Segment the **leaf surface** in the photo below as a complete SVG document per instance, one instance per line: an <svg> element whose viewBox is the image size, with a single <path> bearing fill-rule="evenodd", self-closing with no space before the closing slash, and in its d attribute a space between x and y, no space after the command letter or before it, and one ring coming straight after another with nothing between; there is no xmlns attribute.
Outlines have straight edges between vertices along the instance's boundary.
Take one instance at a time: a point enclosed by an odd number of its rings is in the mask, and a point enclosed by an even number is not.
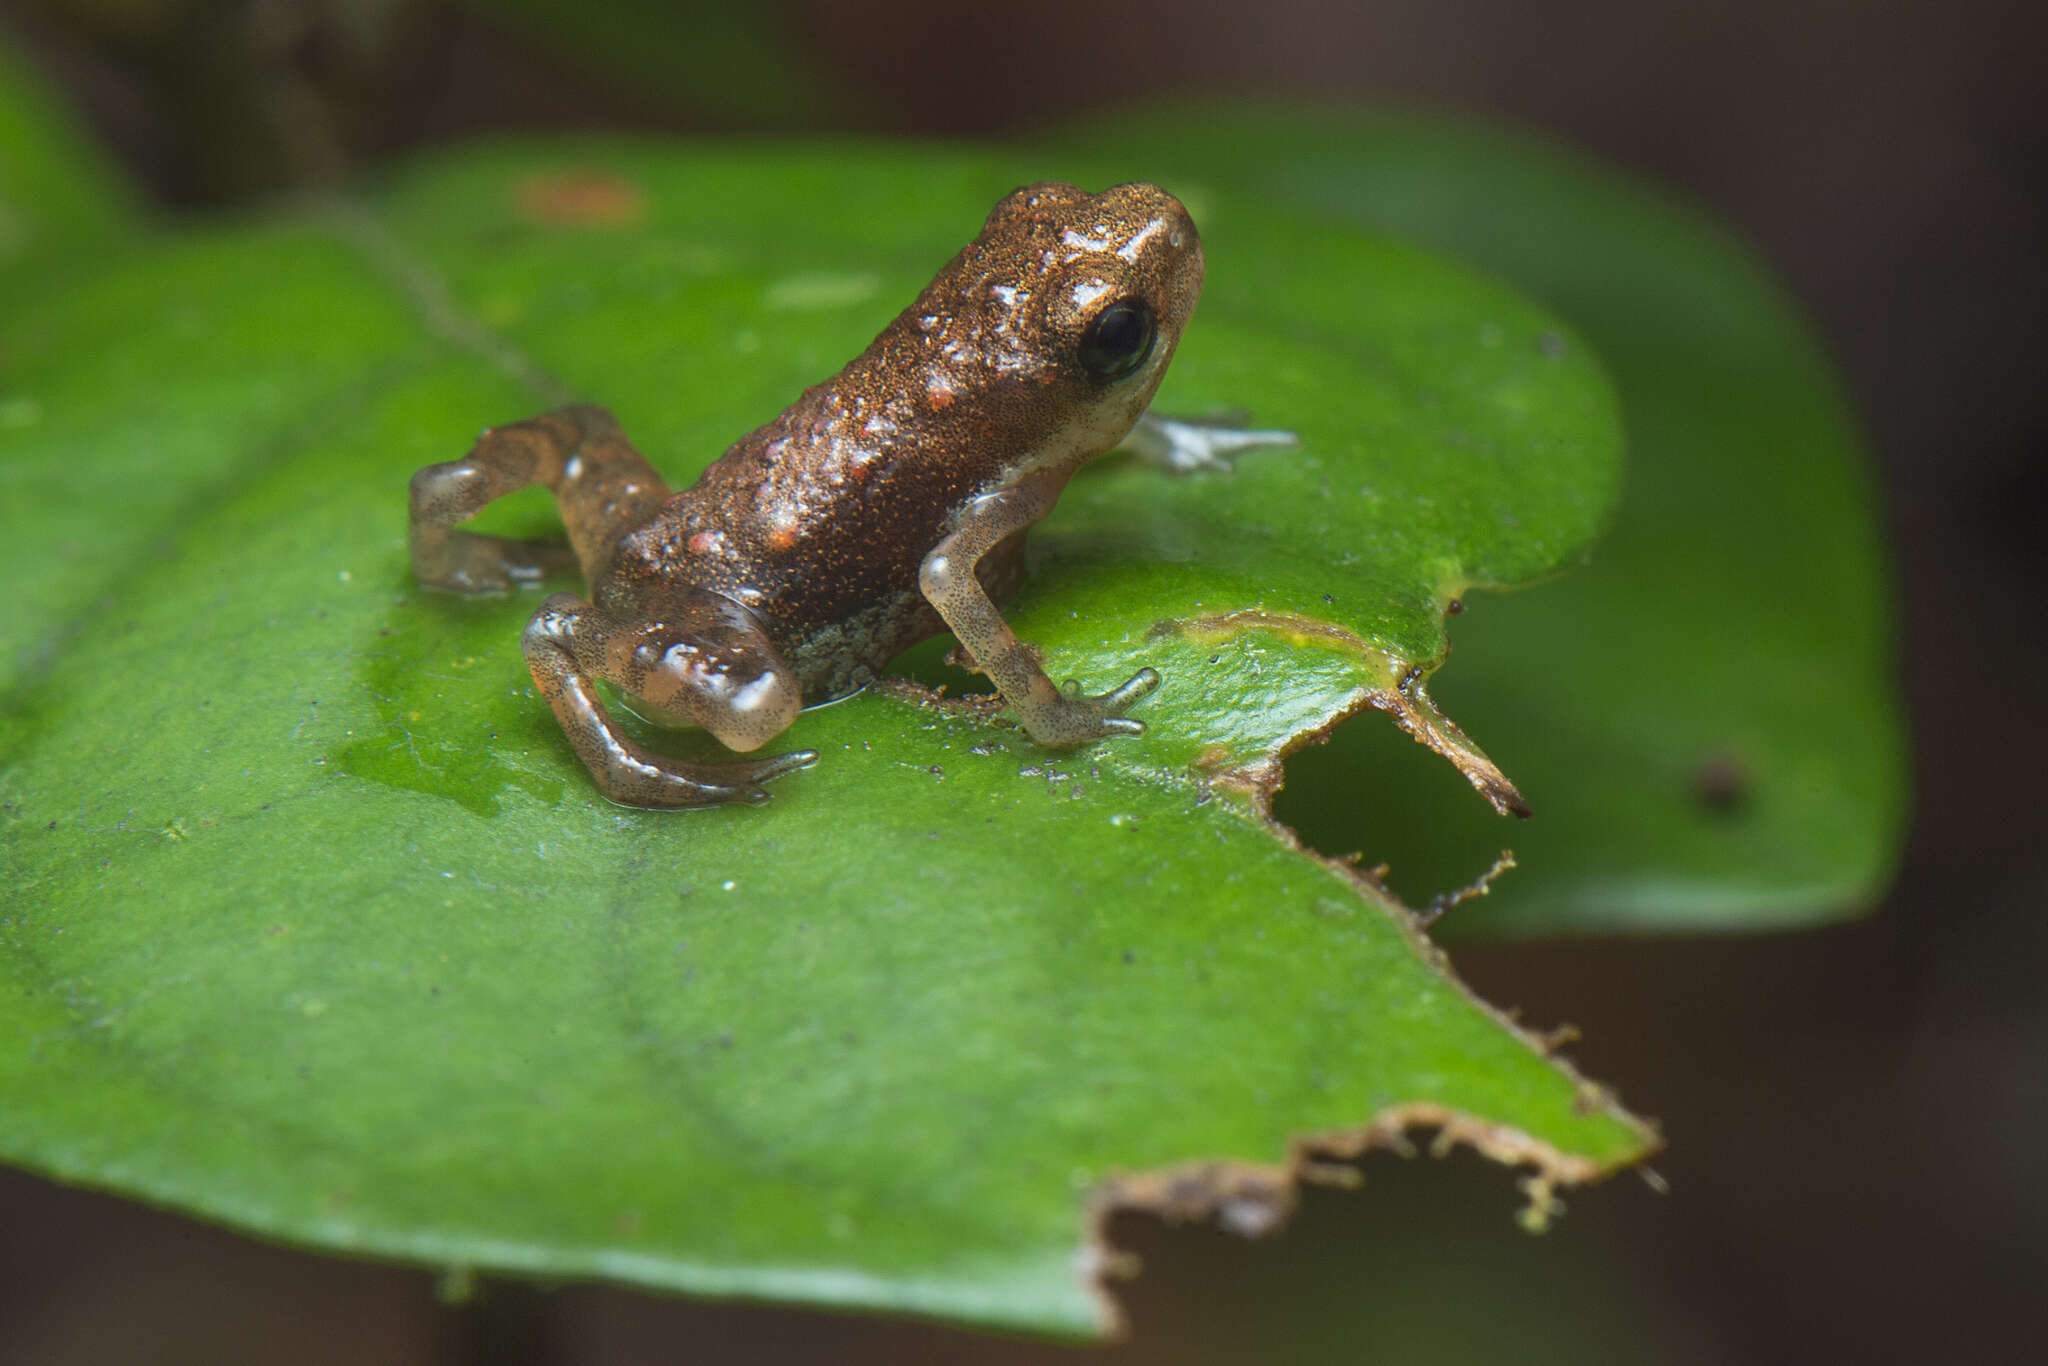
<svg viewBox="0 0 2048 1366"><path fill-rule="evenodd" d="M465 601L417 593L403 561L405 477L563 391L605 402L677 481L856 351L1028 170L972 153L533 144L464 152L415 170L371 201L159 234L115 256L0 282L8 392L35 398L35 419L0 434L8 492L0 810L11 893L0 934L0 1150L16 1161L318 1246L462 1265L908 1311L1057 1331L1101 1330L1095 1214L1119 1201L1265 1223L1284 1212L1306 1151L1355 1151L1429 1123L1548 1184L1594 1179L1649 1149L1650 1132L1458 986L1400 908L1350 872L1293 848L1254 809L1278 748L1362 705L1388 706L1489 782L1483 760L1404 678L1442 652L1441 602L1456 584L1540 577L1580 554L1615 490L1620 443L1602 372L1567 328L1506 289L1389 239L1298 221L1220 192L1201 204L1212 282L1162 404L1193 413L1243 405L1299 426L1303 444L1180 481L1118 459L1090 473L1040 531L1019 624L1055 668L1101 686L1150 661L1166 674L1141 741L1052 755L1011 729L892 687L805 714L786 739L825 754L764 807L653 815L599 800L523 673L515 639L532 598ZM547 526L546 500L529 497L492 525Z"/></svg>

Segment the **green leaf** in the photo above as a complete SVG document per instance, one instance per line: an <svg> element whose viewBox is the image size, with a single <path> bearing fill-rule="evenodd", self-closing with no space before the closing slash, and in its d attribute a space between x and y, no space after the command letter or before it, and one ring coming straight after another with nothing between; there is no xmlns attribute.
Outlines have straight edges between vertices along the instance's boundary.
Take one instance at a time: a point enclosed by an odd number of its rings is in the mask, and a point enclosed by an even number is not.
<svg viewBox="0 0 2048 1366"><path fill-rule="evenodd" d="M106 260L0 284L9 383L38 401L37 420L0 434L9 501L0 553L19 599L5 620L0 819L12 896L0 934L0 1151L16 1161L322 1247L476 1267L909 1311L1065 1332L1101 1330L1099 1215L1128 1204L1259 1228L1284 1215L1305 1159L1393 1144L1418 1123L1530 1171L1535 1219L1554 1185L1596 1179L1654 1146L1646 1128L1459 986L1398 904L1259 819L1278 749L1366 705L1393 710L1505 802L1512 792L1408 677L1442 652L1442 601L1471 583L1531 579L1577 557L1612 500L1620 442L1606 381L1578 338L1516 294L1390 239L1285 219L1250 196L1201 197L1212 282L1162 403L1195 413L1243 404L1301 429L1302 446L1244 456L1234 474L1174 479L1116 460L1084 476L1038 533L1031 587L1015 618L1057 671L1105 685L1152 661L1166 674L1143 739L1060 754L903 683L805 714L786 739L825 755L763 807L655 815L601 801L524 676L515 640L533 599L465 601L416 593L404 566L403 484L414 467L461 452L475 431L571 392L613 405L640 446L679 479L858 349L1017 181L1049 170L1101 180L1095 168L880 148L730 150L572 144L471 151L416 171L376 200L168 234ZM495 523L549 525L538 497Z"/></svg>
<svg viewBox="0 0 2048 1366"><path fill-rule="evenodd" d="M1129 117L1062 141L1061 149L1117 156L1123 166L1424 241L1492 270L1568 317L1614 370L1631 451L1624 498L1590 568L1505 601L1469 600L1441 691L1522 787L1537 818L1506 834L1454 783L1362 722L1291 764L1278 810L1312 845L1391 860L1393 885L1421 898L1469 879L1509 842L1520 865L1449 925L1466 932L1739 930L1812 923L1870 907L1891 877L1905 808L1904 735L1892 671L1887 578L1859 441L1838 389L1803 322L1746 250L1687 206L1530 137L1418 118L1182 108Z"/></svg>

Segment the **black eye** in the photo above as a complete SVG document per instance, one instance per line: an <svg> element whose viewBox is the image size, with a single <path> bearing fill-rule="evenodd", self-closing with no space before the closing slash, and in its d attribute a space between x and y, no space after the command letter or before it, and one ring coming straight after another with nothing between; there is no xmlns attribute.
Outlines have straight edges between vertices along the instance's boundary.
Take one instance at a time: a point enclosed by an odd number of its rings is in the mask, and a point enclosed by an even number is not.
<svg viewBox="0 0 2048 1366"><path fill-rule="evenodd" d="M1092 378L1104 382L1120 379L1142 365L1150 354L1156 335L1155 315L1149 305L1139 297L1125 297L1110 304L1090 323L1081 341L1079 355L1083 367Z"/></svg>

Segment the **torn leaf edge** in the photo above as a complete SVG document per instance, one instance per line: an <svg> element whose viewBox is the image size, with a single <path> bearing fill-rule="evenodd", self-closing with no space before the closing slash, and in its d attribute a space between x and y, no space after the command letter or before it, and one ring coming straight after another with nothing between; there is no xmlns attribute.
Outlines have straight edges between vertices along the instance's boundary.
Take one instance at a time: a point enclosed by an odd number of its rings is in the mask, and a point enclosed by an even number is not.
<svg viewBox="0 0 2048 1366"><path fill-rule="evenodd" d="M1502 770L1436 705L1427 692L1425 679L1448 658L1448 650L1427 663L1406 660L1346 629L1297 613L1248 608L1208 616L1160 620L1150 630L1151 637L1177 636L1206 645L1218 644L1254 629L1280 635L1300 644L1317 644L1358 658L1367 673L1387 680L1381 685L1363 687L1321 724L1286 738L1276 750L1232 767L1217 776L1260 793L1263 816L1270 822L1269 798L1280 786L1280 768L1286 759L1306 746L1324 741L1340 723L1368 708L1384 713L1415 740L1449 761L1499 814L1527 818L1531 808Z"/></svg>

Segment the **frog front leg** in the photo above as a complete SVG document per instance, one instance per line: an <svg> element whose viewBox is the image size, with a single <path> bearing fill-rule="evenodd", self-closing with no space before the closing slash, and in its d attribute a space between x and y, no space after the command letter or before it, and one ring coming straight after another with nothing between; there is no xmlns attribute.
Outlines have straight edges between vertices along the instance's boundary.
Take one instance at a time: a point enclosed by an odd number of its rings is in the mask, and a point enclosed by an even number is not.
<svg viewBox="0 0 2048 1366"><path fill-rule="evenodd" d="M784 730L802 707L799 688L783 657L744 608L717 594L693 590L678 596L661 621L624 620L567 592L552 595L533 616L521 640L533 679L605 797L627 807L669 808L765 802L769 795L757 785L815 762L818 753L806 749L755 761L697 765L654 755L623 735L597 695L592 681L601 678L675 720L700 726L733 750L752 751Z"/></svg>
<svg viewBox="0 0 2048 1366"><path fill-rule="evenodd" d="M1100 695L1081 695L1078 684L1057 689L1028 646L1011 630L975 574L979 560L1009 536L1041 519L1051 508L1060 490L1052 482L1025 483L984 496L968 506L958 527L927 554L920 566L920 589L984 674L1016 711L1027 732L1039 743L1062 748L1110 736L1143 734L1144 724L1121 713L1158 686L1161 677L1152 668L1143 668L1117 688Z"/></svg>

